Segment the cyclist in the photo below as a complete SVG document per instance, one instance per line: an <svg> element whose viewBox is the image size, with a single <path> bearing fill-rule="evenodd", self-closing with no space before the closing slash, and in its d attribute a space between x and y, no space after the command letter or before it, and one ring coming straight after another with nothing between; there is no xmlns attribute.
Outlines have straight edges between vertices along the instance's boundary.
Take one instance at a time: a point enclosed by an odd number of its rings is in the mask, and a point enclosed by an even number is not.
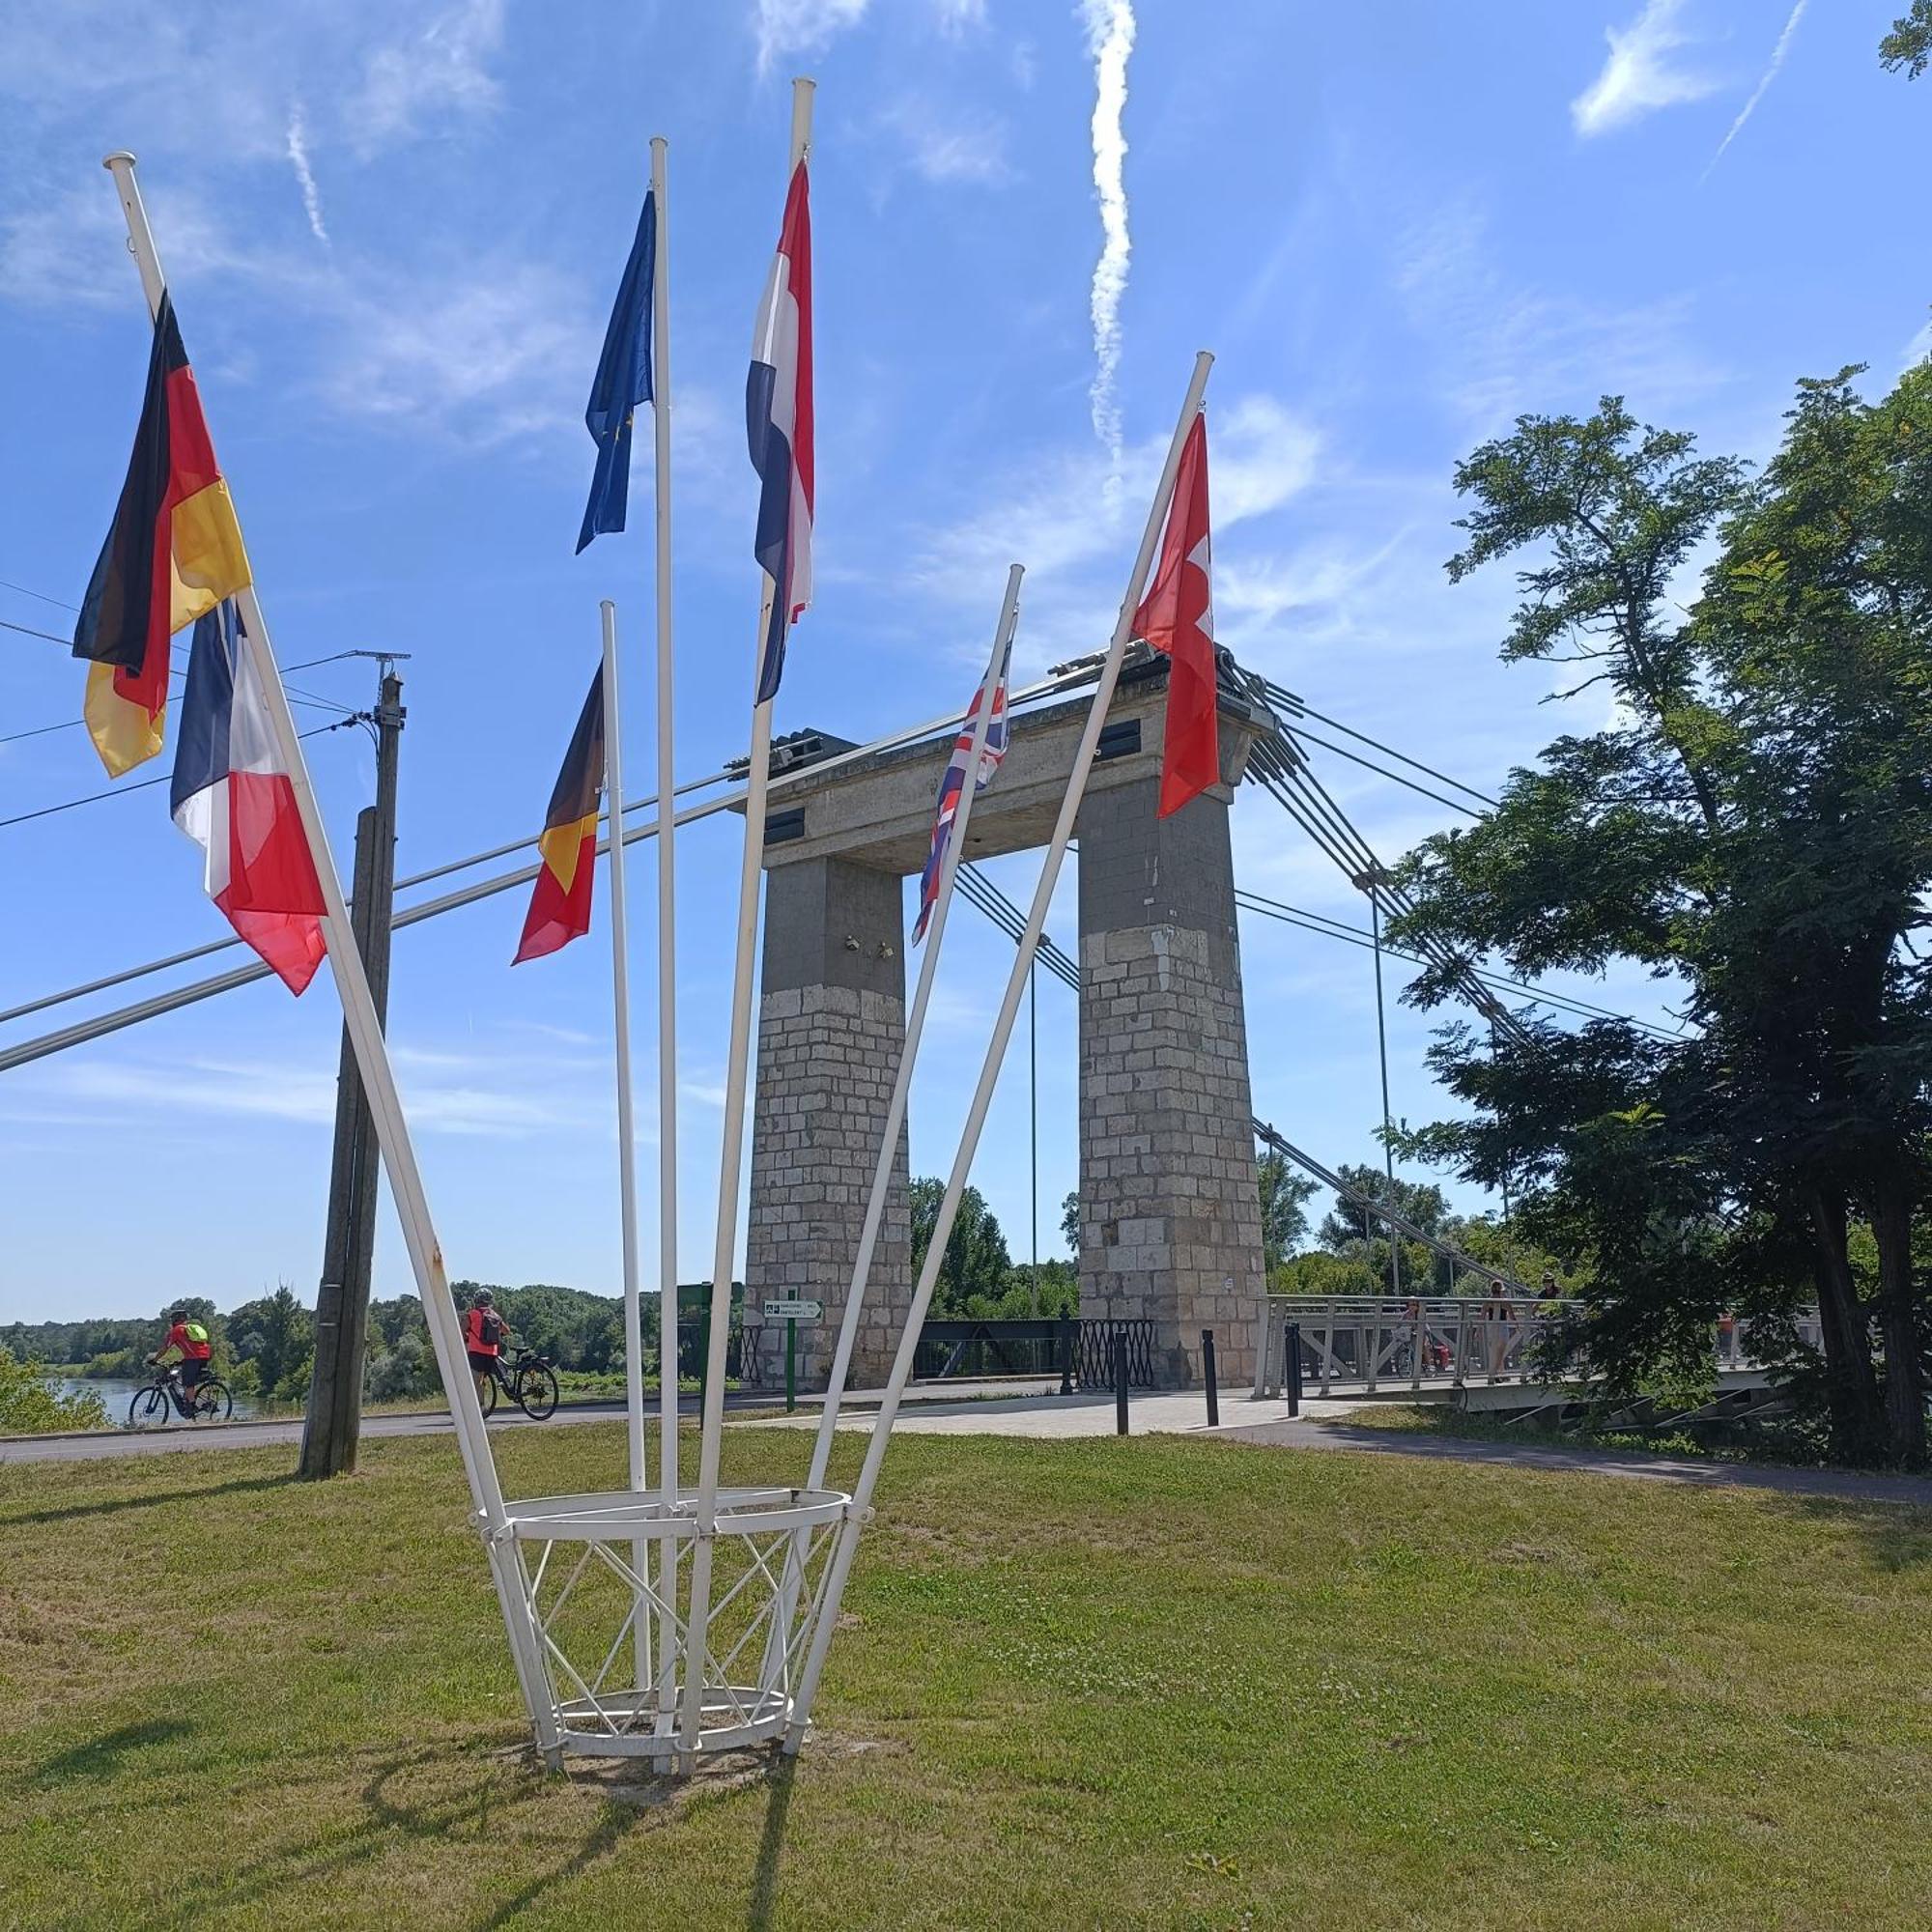
<svg viewBox="0 0 1932 1932"><path fill-rule="evenodd" d="M476 1293L465 1316L465 1338L469 1367L475 1379L479 1403L488 1404L490 1391L489 1386L496 1375L508 1325L495 1306L493 1293L486 1288Z"/></svg>
<svg viewBox="0 0 1932 1932"><path fill-rule="evenodd" d="M183 1307L177 1307L167 1316L170 1325L162 1347L147 1359L157 1366L162 1356L174 1352L178 1358L179 1390L173 1391L177 1407L183 1415L193 1415L193 1393L208 1371L212 1354L212 1341L207 1326Z"/></svg>

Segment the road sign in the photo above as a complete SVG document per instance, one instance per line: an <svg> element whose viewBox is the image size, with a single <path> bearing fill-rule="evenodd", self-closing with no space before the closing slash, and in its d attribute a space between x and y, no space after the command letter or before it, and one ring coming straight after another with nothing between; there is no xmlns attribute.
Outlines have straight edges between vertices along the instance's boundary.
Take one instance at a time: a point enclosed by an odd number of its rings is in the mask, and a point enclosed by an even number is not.
<svg viewBox="0 0 1932 1932"><path fill-rule="evenodd" d="M769 1321L778 1321L814 1322L822 1317L823 1311L822 1303L816 1300L789 1298L767 1298L763 1304L763 1317Z"/></svg>

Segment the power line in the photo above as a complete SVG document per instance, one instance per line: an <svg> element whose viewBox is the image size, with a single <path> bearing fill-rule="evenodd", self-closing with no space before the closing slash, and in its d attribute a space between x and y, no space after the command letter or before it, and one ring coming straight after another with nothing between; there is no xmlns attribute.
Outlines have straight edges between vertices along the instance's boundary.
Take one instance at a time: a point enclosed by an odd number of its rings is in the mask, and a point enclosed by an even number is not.
<svg viewBox="0 0 1932 1932"><path fill-rule="evenodd" d="M71 648L72 639L18 623L9 619L0 618L0 627L23 635L43 639Z"/></svg>
<svg viewBox="0 0 1932 1932"><path fill-rule="evenodd" d="M58 608L78 611L78 608L49 595L0 578L0 588L5 588Z"/></svg>
<svg viewBox="0 0 1932 1932"><path fill-rule="evenodd" d="M123 784L0 820L0 830L43 818L106 799L124 796L144 788L170 782L172 772L127 784ZM361 714L354 714L329 724L316 726L298 734L298 739L307 739L361 722Z"/></svg>

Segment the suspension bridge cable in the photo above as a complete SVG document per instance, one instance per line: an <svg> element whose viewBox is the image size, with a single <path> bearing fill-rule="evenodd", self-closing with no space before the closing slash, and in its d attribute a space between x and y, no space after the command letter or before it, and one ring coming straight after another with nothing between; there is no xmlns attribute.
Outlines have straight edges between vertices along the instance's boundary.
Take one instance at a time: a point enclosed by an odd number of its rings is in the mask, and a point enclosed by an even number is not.
<svg viewBox="0 0 1932 1932"><path fill-rule="evenodd" d="M1269 680L1264 680L1264 686L1271 698L1284 708L1314 719L1403 763L1409 765L1492 808L1499 808L1500 801L1473 786L1310 706L1295 694Z"/></svg>

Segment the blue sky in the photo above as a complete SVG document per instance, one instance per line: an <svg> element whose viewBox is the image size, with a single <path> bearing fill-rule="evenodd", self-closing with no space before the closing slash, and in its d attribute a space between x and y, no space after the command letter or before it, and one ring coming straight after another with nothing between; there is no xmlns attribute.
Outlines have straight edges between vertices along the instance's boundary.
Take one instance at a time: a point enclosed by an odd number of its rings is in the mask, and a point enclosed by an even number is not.
<svg viewBox="0 0 1932 1932"><path fill-rule="evenodd" d="M1494 0L1486 5L841 0L542 9L513 0L287 6L15 0L0 20L0 412L7 502L0 580L75 601L113 507L139 400L147 329L101 154L132 148L283 664L378 646L409 651L399 871L409 873L535 829L595 655L597 599L614 596L629 649L631 769L648 763L649 480L640 462L631 532L571 555L592 460L582 405L639 199L650 133L670 137L681 770L700 775L742 749L756 591L740 399L752 317L779 220L791 72L820 79L813 165L819 429L817 602L795 635L777 722L864 739L960 701L981 661L1009 559L1029 564L1019 673L1103 643L1192 350L1208 346L1221 639L1321 708L1484 786L1601 703L1540 709L1549 684L1493 660L1512 586L1500 576L1449 586L1453 463L1521 410L1584 410L1605 390L1720 449L1765 454L1795 379L1863 359L1884 380L1929 346L1922 197L1932 94L1879 71L1874 51L1897 0ZM262 984L0 1079L0 1319L144 1309L180 1291L233 1303L282 1278L312 1294L325 1194L338 1020L326 976L299 1004ZM615 1290L617 1252L606 944L510 972L521 895L398 936L391 1035L453 1271ZM155 788L0 832L0 1006L226 933ZM1243 929L1256 1107L1328 1160L1369 1158L1378 1107L1368 956L1257 919ZM708 1273L738 821L715 819L682 845L682 1273ZM947 1164L1010 950L962 909L913 1099L916 1168ZM1040 989L1040 1252L1059 1253L1057 1202L1075 1178L1073 1001L1052 981ZM1235 813L1240 877L1257 890L1359 923L1360 901L1258 793ZM1023 1035L1002 1083L975 1177L1028 1254L1028 1085ZM0 818L102 787L84 735L72 729L0 744ZM81 677L54 644L0 632L0 736L75 716ZM1320 771L1385 857L1444 822L1440 807L1331 759ZM367 740L347 730L313 741L314 775L342 853L372 777ZM1430 1118L1426 1018L1394 1009L1396 1111ZM337 661L291 678L304 692L364 704L369 668ZM1103 157L1123 139L1108 271L1094 171L1096 99ZM0 588L0 618L61 633L63 609ZM407 1285L400 1238L384 1225L378 1292ZM649 923L635 935L640 1032L650 1035ZM1653 989L1632 979L1594 996L1652 1010ZM1037 860L1013 857L995 875L1024 898Z"/></svg>

